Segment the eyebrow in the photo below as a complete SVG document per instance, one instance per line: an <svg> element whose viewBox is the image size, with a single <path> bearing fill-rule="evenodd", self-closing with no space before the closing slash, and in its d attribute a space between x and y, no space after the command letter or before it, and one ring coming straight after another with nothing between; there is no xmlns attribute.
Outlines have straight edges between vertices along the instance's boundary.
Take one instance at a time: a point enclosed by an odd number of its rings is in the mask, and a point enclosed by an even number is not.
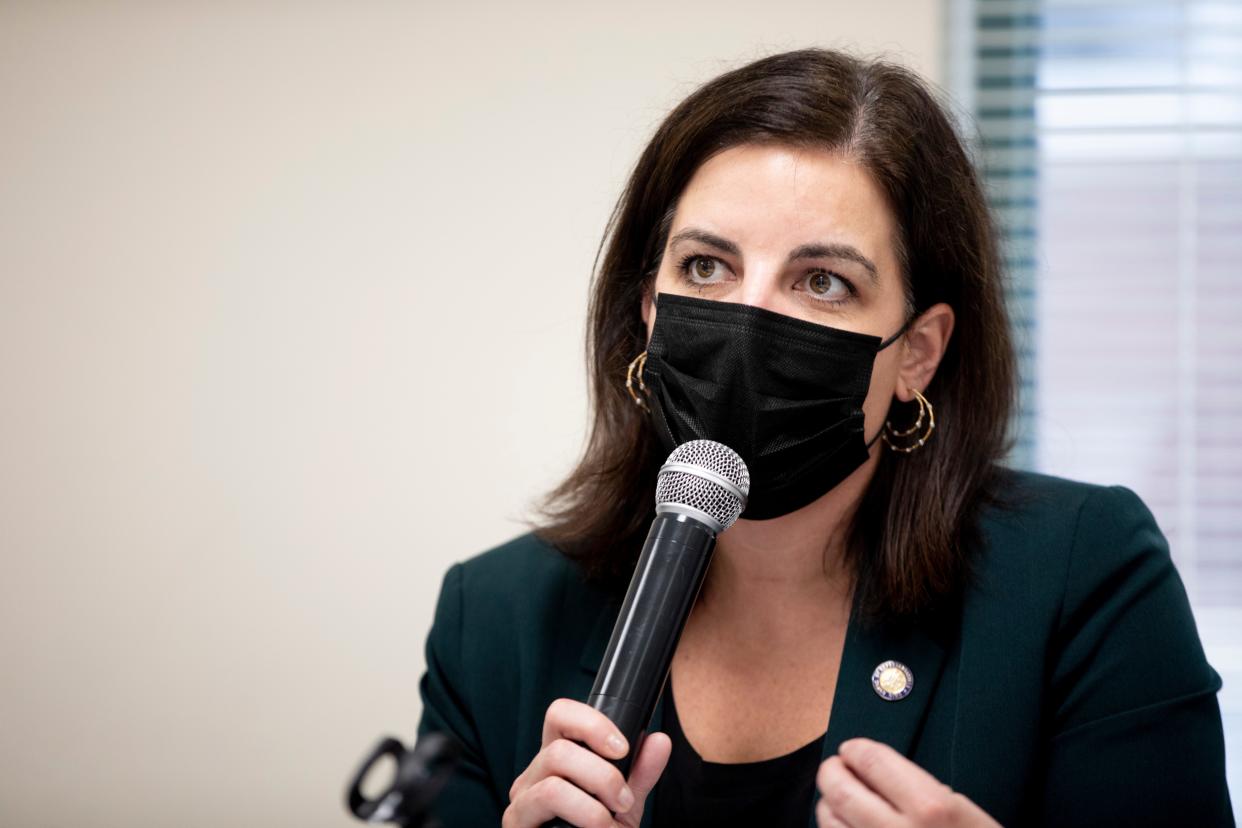
<svg viewBox="0 0 1242 828"><path fill-rule="evenodd" d="M874 263L853 246L839 243L809 243L797 247L790 253L787 262L811 258L839 258L855 262L863 266L868 272L871 282L876 283L878 276L878 270ZM697 241L717 248L733 256L741 256L740 247L734 242L709 232L695 228L687 228L673 236L669 243L670 248L683 241Z"/></svg>

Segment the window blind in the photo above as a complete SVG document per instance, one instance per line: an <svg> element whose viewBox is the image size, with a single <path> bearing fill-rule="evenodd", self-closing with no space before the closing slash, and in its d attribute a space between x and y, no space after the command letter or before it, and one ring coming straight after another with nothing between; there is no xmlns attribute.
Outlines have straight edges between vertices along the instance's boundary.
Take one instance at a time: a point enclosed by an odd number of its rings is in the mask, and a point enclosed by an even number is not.
<svg viewBox="0 0 1242 828"><path fill-rule="evenodd" d="M1209 659L1225 680L1221 696L1229 757L1242 756L1242 2L1061 0L951 2L949 41L954 91L972 115L990 198L1005 234L1015 323L1020 337L1023 399L1015 464L1075 479L1129 486L1146 501L1166 535L1192 603ZM1242 791L1242 767L1230 760L1231 790Z"/></svg>

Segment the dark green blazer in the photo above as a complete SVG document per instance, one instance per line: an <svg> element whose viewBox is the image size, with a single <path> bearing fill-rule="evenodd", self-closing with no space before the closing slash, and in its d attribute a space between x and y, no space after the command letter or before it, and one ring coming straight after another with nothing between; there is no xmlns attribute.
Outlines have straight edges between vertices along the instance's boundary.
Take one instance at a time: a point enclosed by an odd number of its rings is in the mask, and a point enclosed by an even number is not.
<svg viewBox="0 0 1242 828"><path fill-rule="evenodd" d="M980 548L975 550L979 576L960 601L919 622L864 628L850 621L822 755L829 758L848 737L865 736L889 744L1008 826L1234 825L1225 776L1222 724L1216 695L1222 680L1206 660L1182 583L1152 515L1133 492L1026 473L1010 473L1004 488L1011 505L984 512ZM512 781L538 753L545 710L556 697L586 699L619 609L619 598L584 582L576 565L529 534L448 569L426 647L419 732L447 731L465 745L465 762L439 799L438 814L446 827L499 825ZM898 701L883 700L870 684L874 667L890 658L905 663L915 676L911 693ZM647 807L643 825L652 825L653 808Z"/></svg>

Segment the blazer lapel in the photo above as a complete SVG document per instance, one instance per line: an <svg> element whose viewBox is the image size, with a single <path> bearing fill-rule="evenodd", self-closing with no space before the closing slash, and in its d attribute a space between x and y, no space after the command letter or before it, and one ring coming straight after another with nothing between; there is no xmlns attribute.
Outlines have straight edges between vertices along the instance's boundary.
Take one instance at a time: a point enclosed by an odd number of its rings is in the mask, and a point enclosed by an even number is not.
<svg viewBox="0 0 1242 828"><path fill-rule="evenodd" d="M603 659L612 630L616 622L620 607L608 605L607 610L598 613L582 649L579 661L579 666L593 677L598 671Z"/></svg>
<svg viewBox="0 0 1242 828"><path fill-rule="evenodd" d="M841 743L855 737L864 737L887 744L909 758L943 670L948 647L942 618L929 613L917 620L901 622L882 622L865 628L852 616L849 624L828 727L821 754L821 762L838 752ZM878 665L890 660L902 662L914 676L910 693L899 700L888 701L879 695L872 684L872 676ZM813 808L809 821L810 828L817 828Z"/></svg>
<svg viewBox="0 0 1242 828"><path fill-rule="evenodd" d="M928 618L921 622L886 623L864 628L852 620L848 629L823 754L824 758L835 754L843 741L861 736L886 743L905 755L909 755L931 698L936 689L945 662L946 646L934 619ZM889 660L898 661L908 667L914 678L910 693L900 700L889 701L879 696L872 683L873 673L879 665Z"/></svg>

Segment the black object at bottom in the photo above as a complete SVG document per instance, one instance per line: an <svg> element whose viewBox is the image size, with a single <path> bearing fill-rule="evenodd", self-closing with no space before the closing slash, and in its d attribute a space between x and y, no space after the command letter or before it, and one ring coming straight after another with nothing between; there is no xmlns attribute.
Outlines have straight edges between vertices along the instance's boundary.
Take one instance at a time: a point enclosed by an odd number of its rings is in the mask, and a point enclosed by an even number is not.
<svg viewBox="0 0 1242 828"><path fill-rule="evenodd" d="M631 749L621 760L610 760L627 779L643 731L647 729L666 680L680 635L701 587L714 550L715 534L705 524L683 515L657 514L647 537L587 703L609 717L622 733ZM543 828L572 828L565 820L556 819L544 824Z"/></svg>
<svg viewBox="0 0 1242 828"><path fill-rule="evenodd" d="M439 828L439 823L428 818L431 803L454 771L460 751L459 745L445 733L430 733L420 739L413 751L407 751L398 738L383 737L362 762L347 789L346 804L353 815L360 820L373 823L387 822L406 828ZM377 763L385 756L391 757L398 765L389 789L374 799L366 799L361 790L363 781Z"/></svg>

